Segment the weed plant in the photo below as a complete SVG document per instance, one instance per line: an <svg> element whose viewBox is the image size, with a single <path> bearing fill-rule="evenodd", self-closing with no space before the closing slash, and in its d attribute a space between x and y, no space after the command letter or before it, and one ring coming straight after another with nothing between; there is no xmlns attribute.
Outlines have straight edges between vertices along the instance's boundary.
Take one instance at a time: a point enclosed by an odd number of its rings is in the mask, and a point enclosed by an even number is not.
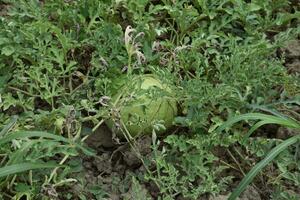
<svg viewBox="0 0 300 200"><path fill-rule="evenodd" d="M125 198L142 198L149 195L144 191L143 184L154 184L158 189L152 198L161 199L175 199L179 197L190 199L196 199L211 195L216 196L221 192L229 192L233 180L241 180L241 175L233 176L227 171L234 170L242 174L243 170L238 161L232 163L217 153L218 148L230 153L238 146L247 150L247 154L240 153L242 161L248 156L255 163L274 142L269 138L243 142L244 128L241 123L221 133L217 130L227 119L237 115L259 110L263 112L265 107L283 108L293 111L293 107L299 105L299 95L300 91L299 74L289 74L285 67L285 55L280 53L279 49L285 46L289 40L299 38L300 28L300 7L298 1L278 0L271 1L265 0L191 0L76 0L51 0L47 1L29 0L0 0L0 194L0 199L101 199L110 198L109 191L105 191L102 185L86 186L86 181L78 175L83 171L82 160L83 155L92 157L96 154L82 143L86 139L85 126L89 125L95 130L107 119L115 116L116 109L109 101L115 91L111 84L121 78L128 69L134 74L152 73L171 86L181 114L174 120L175 130L159 137L153 134L152 155L148 158L143 158L144 164L149 170L140 176L133 174L128 180L134 187L130 196ZM276 173L267 176L268 187L278 195L274 198L292 199L293 194L284 192L289 185L299 185L299 162L292 159L293 151L284 145L296 139L288 139L285 143L279 144L271 153L284 146L285 152L268 157L276 163ZM125 30L130 26L135 30L133 38L127 38ZM259 123L250 128L250 133L265 123ZM75 185L81 189L77 194L71 189ZM128 42L132 42L133 52ZM252 169L260 171L261 167ZM284 153L286 160L282 161ZM258 166L264 166L258 161Z"/></svg>

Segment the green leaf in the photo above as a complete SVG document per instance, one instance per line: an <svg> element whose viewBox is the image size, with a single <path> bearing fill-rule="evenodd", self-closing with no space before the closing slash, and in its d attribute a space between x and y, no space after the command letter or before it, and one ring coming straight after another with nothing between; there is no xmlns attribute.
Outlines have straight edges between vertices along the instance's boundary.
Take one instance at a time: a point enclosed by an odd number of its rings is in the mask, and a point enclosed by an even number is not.
<svg viewBox="0 0 300 200"><path fill-rule="evenodd" d="M1 93L6 86L6 84L10 77L10 74L8 73L7 68L5 72L2 72L1 71L1 65L0 68L0 91ZM1 75L4 73L5 73L5 75ZM2 70L4 71L4 69Z"/></svg>
<svg viewBox="0 0 300 200"><path fill-rule="evenodd" d="M227 128L228 128L237 122L245 120L260 120L265 121L265 124L269 123L270 124L276 124L285 126L291 128L296 128L300 129L300 124L296 121L290 118L274 116L265 114L257 113L249 113L245 114L237 116L231 118L220 126L216 131L220 133L221 132Z"/></svg>
<svg viewBox="0 0 300 200"><path fill-rule="evenodd" d="M249 9L252 13L252 11L257 11L261 9L261 7L259 5L252 3L249 5Z"/></svg>
<svg viewBox="0 0 300 200"><path fill-rule="evenodd" d="M0 139L0 145L4 144L13 140L14 139L18 139L30 137L40 137L52 139L63 142L71 144L82 150L84 153L90 156L94 156L96 154L90 150L86 148L85 148L79 144L73 143L72 141L61 136L55 135L50 133L39 131L17 131L5 136L4 137Z"/></svg>
<svg viewBox="0 0 300 200"><path fill-rule="evenodd" d="M15 49L11 46L6 46L2 48L1 53L6 56L8 56L12 55L15 51Z"/></svg>
<svg viewBox="0 0 300 200"><path fill-rule="evenodd" d="M268 124L268 122L266 121L260 121L258 122L254 125L253 125L246 135L246 137L245 135L242 141L242 143L245 143L248 138L249 138L252 133L260 127L266 124Z"/></svg>
<svg viewBox="0 0 300 200"><path fill-rule="evenodd" d="M0 39L0 45L6 44L10 42L10 40L8 38L2 37Z"/></svg>
<svg viewBox="0 0 300 200"><path fill-rule="evenodd" d="M11 129L15 124L17 122L18 116L14 115L16 116L12 116L12 117L8 124L4 126L4 127L0 132L0 137L4 135L10 131Z"/></svg>
<svg viewBox="0 0 300 200"><path fill-rule="evenodd" d="M29 170L39 169L46 168L53 168L61 166L61 165L49 163L18 163L20 164L15 164L7 166L0 168L0 178L3 177L7 177L5 176L11 175L22 172Z"/></svg>
<svg viewBox="0 0 300 200"><path fill-rule="evenodd" d="M6 137L1 138L0 143L0 145L4 144L13 140L14 139L20 139L30 137L41 137L45 138L54 139L58 141L66 142L67 143L71 143L71 141L61 136L56 135L45 132L39 131L17 131L5 136Z"/></svg>

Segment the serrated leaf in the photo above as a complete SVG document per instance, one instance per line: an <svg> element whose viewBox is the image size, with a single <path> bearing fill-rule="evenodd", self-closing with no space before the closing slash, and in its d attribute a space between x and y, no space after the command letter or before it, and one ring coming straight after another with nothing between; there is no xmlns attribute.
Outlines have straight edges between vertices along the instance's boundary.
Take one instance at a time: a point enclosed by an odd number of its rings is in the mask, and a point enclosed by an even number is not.
<svg viewBox="0 0 300 200"><path fill-rule="evenodd" d="M13 54L15 51L15 49L11 46L6 46L1 49L1 54L6 55L4 56L9 56Z"/></svg>
<svg viewBox="0 0 300 200"><path fill-rule="evenodd" d="M262 7L254 3L252 3L249 5L249 9L251 12L260 10L261 8Z"/></svg>

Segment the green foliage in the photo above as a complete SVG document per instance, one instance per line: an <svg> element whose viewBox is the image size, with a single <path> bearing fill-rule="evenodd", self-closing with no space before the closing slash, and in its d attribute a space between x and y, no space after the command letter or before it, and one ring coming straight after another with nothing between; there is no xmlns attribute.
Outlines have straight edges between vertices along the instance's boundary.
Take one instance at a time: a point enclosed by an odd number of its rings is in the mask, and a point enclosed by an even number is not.
<svg viewBox="0 0 300 200"><path fill-rule="evenodd" d="M2 158L0 168L0 177L1 193L9 196L5 190L1 187L5 186L9 188L14 184L16 191L20 185L28 189L15 192L14 198L22 197L26 193L30 194L33 187L37 190L42 190L41 184L43 186L49 183L53 177L57 175L56 171L61 167L65 167L61 161L60 165L50 161L46 163L42 161L60 154L64 154L66 156L77 156L78 152L77 148L90 155L94 154L79 144L73 142L61 136L39 131L17 131L9 132L13 129L16 122L16 117L13 117L11 121L1 130L0 145L1 146L0 151L4 153L0 154ZM37 171L46 168L54 168L48 180L42 180L43 175L47 175L48 174L42 171ZM30 170L29 174L27 177L23 175L17 176L17 173L23 172ZM62 176L55 181L63 181L67 177ZM30 181L31 184L22 183L21 179ZM60 141L69 144L67 145L60 145ZM33 186L32 179L36 179L36 180ZM11 147L5 144L12 143ZM67 173L62 173L66 176L69 174ZM28 139L36 137L38 139ZM36 170L33 175L32 170Z"/></svg>
<svg viewBox="0 0 300 200"><path fill-rule="evenodd" d="M29 170L37 169L50 168L54 168L59 166L59 165L43 163L20 163L18 164L10 165L0 168L1 172L0 175L1 179L2 177L6 177L10 175L13 175L17 173Z"/></svg>
<svg viewBox="0 0 300 200"><path fill-rule="evenodd" d="M289 146L297 144L299 148L300 140L300 135L298 134L288 139L287 139L272 149L265 157L265 158L255 165L248 173L243 179L238 186L232 193L229 198L229 200L235 200L245 189L253 180L256 175L265 167L271 162L282 152L288 148ZM267 124L276 124L287 127L295 129L299 131L300 129L300 123L291 118L288 118L282 115L280 116L275 116L257 113L250 113L238 116L237 116L230 119L217 129L216 131L220 133L221 132L235 123L242 120L259 120L249 131L246 136L246 139L257 129L261 126ZM294 173L287 173L281 163L279 166L284 175L283 175L296 182L296 186L298 181L296 176L300 175L298 172ZM298 153L297 151L295 157L299 157ZM288 158L287 161L291 161ZM288 162L284 163L288 165Z"/></svg>
<svg viewBox="0 0 300 200"><path fill-rule="evenodd" d="M151 199L147 193L146 192L146 191L141 185L138 180L134 177L132 177L131 184L131 189L128 195L126 195L124 199L127 200L135 199L138 200L151 200Z"/></svg>
<svg viewBox="0 0 300 200"><path fill-rule="evenodd" d="M174 123L179 129L164 138L155 139L152 160L157 164L147 172L148 178L158 186L161 198L172 199L180 195L196 200L202 194L216 194L227 189L230 177L223 174L225 167L213 150L217 148L226 148L238 142L256 156L263 156L277 140L258 141L250 144L241 141L241 127L232 129L233 135L229 131L222 135L217 134L215 129L220 126L225 118L271 104L276 100L285 101L296 98L300 91L299 75L290 75L284 66L285 59L283 54L278 56L278 49L291 39L298 37L300 32L299 19L299 4L286 0L263 1L259 0L246 1L242 0L154 0L53 0L49 1L27 0L1 0L0 8L0 140L5 142L0 147L0 165L13 165L38 161L62 163L69 167L56 169L51 172L44 170L8 176L0 188L0 197L14 199L28 198L35 199L55 198L48 193L60 189L80 179L73 174L82 169L80 160L75 164L70 162L82 153L92 156L94 153L80 145L84 139L82 133L85 125L94 126L95 130L105 119L117 116L118 107L114 107L109 100L115 92L112 85L124 75L124 71L134 74L144 74L153 73L163 82L170 86L178 103L180 112ZM288 160L276 162L284 180L289 180L295 184L299 184L299 174L290 172L290 165L298 165L287 155ZM81 195L67 194L61 198L75 199L106 198L107 194L98 186L91 187L87 192L81 182L84 191ZM133 179L133 197L142 189L144 182ZM263 121L254 125L250 132L263 125L271 121ZM42 185L45 192L40 194ZM280 180L277 186L284 184ZM132 30L130 34L125 30Z"/></svg>
<svg viewBox="0 0 300 200"><path fill-rule="evenodd" d="M147 179L154 181L160 189L161 197L163 199L174 199L177 195L182 195L186 198L191 199L198 199L199 196L208 193L213 194L217 194L224 190L231 179L231 177L224 177L220 178L220 173L227 167L215 164L220 160L213 154L212 150L217 146L228 146L221 138L219 134L207 134L203 132L200 132L191 137L183 135L178 136L176 135L171 135L164 139L165 144L161 151L159 149L160 141L155 141L155 137L154 135L153 152L153 156L152 161L155 165L156 169L154 174L148 174ZM234 138L227 139L228 144L235 142Z"/></svg>

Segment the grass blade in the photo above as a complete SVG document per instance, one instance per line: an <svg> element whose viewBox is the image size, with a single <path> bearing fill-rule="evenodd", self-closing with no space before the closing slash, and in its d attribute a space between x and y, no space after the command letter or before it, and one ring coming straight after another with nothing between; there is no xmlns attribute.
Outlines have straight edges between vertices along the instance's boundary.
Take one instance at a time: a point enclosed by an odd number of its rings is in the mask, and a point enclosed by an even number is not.
<svg viewBox="0 0 300 200"><path fill-rule="evenodd" d="M233 117L224 123L215 131L220 132L221 132L227 128L240 121L247 120L261 120L270 123L281 125L292 128L298 128L299 130L300 126L299 123L289 118L285 118L281 117L273 116L265 114L257 113L249 113L245 114Z"/></svg>
<svg viewBox="0 0 300 200"><path fill-rule="evenodd" d="M41 131L17 131L5 136L0 139L0 145L2 145L13 140L14 139L20 139L30 137L40 137L44 138L53 139L57 141L59 141L71 144L77 147L83 151L86 154L90 156L94 156L95 154L95 153L86 148L85 149L82 145L75 143L74 143L70 140L64 137Z"/></svg>
<svg viewBox="0 0 300 200"><path fill-rule="evenodd" d="M10 131L13 127L17 121L18 117L19 116L13 116L7 125L3 126L5 127L0 131L0 137L1 137Z"/></svg>
<svg viewBox="0 0 300 200"><path fill-rule="evenodd" d="M249 107L253 109L257 109L262 111L267 112L274 115L275 116L286 118L286 116L274 109L271 109L266 106L258 105L250 105Z"/></svg>
<svg viewBox="0 0 300 200"><path fill-rule="evenodd" d="M260 121L258 122L252 126L250 130L248 132L243 138L242 142L240 143L245 144L247 139L249 138L252 133L260 127L266 124L269 124L269 122L265 121Z"/></svg>
<svg viewBox="0 0 300 200"><path fill-rule="evenodd" d="M280 153L290 146L300 141L300 135L297 135L293 137L286 140L272 149L267 155L266 157L253 167L243 179L238 186L233 192L228 199L229 200L235 200L245 189L251 182L258 173L267 165Z"/></svg>
<svg viewBox="0 0 300 200"><path fill-rule="evenodd" d="M0 178L3 177L7 177L5 176L11 175L22 172L29 170L39 169L44 168L54 168L59 166L61 165L49 163L18 163L20 164L15 164L7 166L0 168Z"/></svg>
<svg viewBox="0 0 300 200"><path fill-rule="evenodd" d="M57 140L57 141L61 141L67 143L71 143L71 141L61 136L55 135L50 133L39 131L17 131L5 136L6 137L1 138L0 143L0 145L4 144L13 140L14 139L20 139L30 137L40 137Z"/></svg>

